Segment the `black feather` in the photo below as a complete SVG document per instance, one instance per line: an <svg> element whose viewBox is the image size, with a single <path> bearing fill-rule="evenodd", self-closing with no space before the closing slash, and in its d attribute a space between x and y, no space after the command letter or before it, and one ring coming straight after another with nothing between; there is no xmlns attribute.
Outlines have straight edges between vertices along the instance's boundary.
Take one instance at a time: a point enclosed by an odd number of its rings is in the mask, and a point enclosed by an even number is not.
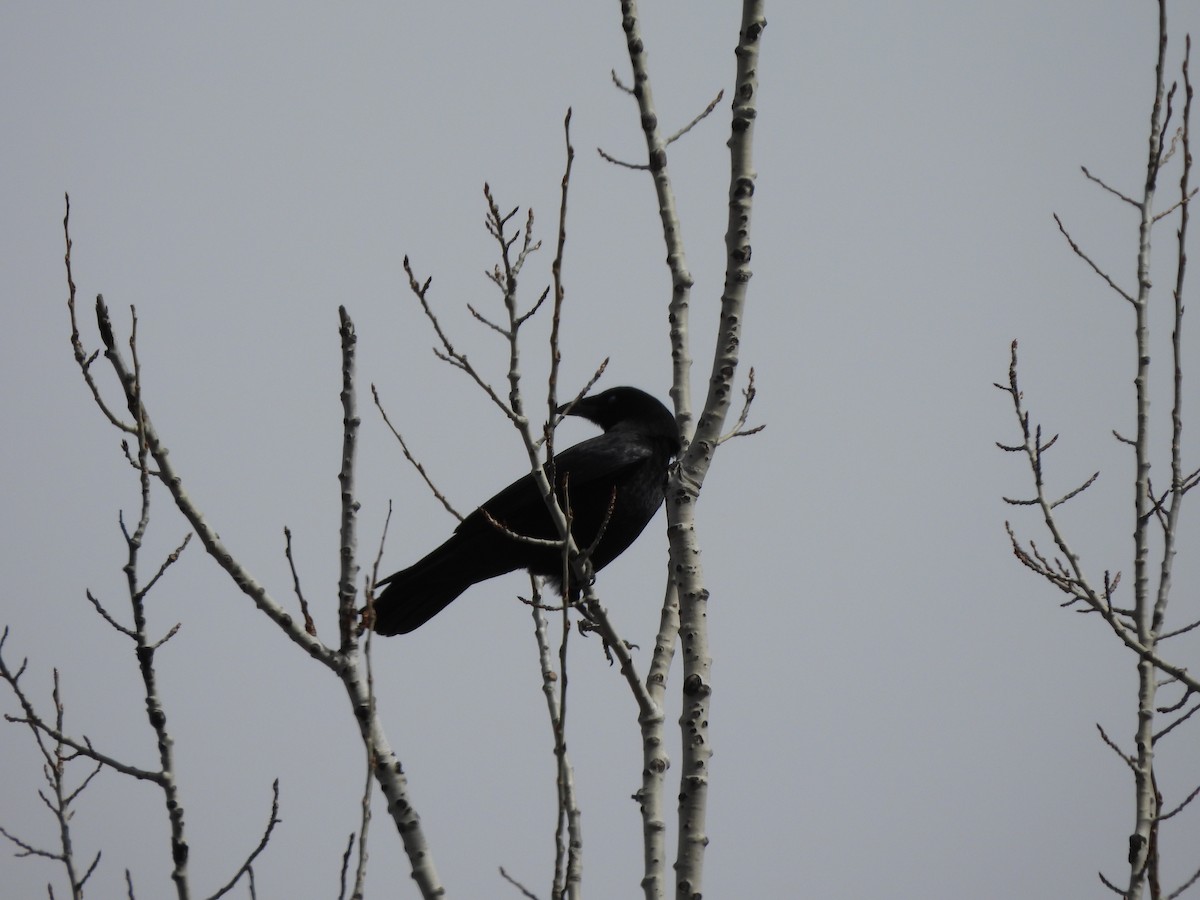
<svg viewBox="0 0 1200 900"><path fill-rule="evenodd" d="M564 413L585 418L600 426L605 432L560 452L546 469L561 503L569 497L573 537L581 550L592 546L603 524L604 532L589 558L597 572L623 552L640 534L663 502L668 465L680 448L675 420L667 408L652 396L632 387L616 387L582 400ZM427 622L473 584L523 568L561 588L562 554L557 550L517 541L490 523L482 510L514 534L556 540L559 536L531 473L526 475L495 495L462 521L447 541L413 565L378 582L387 587L375 600L375 629L382 636L409 632Z"/></svg>

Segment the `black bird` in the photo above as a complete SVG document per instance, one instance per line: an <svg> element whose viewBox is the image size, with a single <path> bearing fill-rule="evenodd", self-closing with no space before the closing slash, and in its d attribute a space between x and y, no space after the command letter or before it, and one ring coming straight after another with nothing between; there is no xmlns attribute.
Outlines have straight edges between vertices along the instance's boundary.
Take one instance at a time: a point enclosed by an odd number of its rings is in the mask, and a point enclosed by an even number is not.
<svg viewBox="0 0 1200 900"><path fill-rule="evenodd" d="M569 497L573 537L581 551L591 547L603 523L604 531L589 560L598 571L622 553L640 534L663 502L669 462L681 449L674 417L660 401L635 387L614 387L558 411L585 418L601 427L604 433L575 445L555 455L552 467L545 467L561 503ZM407 634L422 625L474 584L521 568L548 579L561 590L562 551L516 540L490 522L483 511L514 534L554 540L560 538L531 473L526 475L491 498L461 522L447 541L412 566L378 582L387 587L375 600L375 629L380 635Z"/></svg>

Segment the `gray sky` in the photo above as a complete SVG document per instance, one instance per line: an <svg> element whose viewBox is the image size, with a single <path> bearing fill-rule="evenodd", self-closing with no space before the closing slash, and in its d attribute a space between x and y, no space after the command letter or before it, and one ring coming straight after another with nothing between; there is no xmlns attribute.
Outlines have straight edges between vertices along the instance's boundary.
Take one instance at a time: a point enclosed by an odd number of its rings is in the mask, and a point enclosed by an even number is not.
<svg viewBox="0 0 1200 900"><path fill-rule="evenodd" d="M1109 432L1131 428L1132 314L1064 246L1052 210L1125 285L1132 282L1134 214L1083 180L1080 164L1132 193L1142 179L1156 28L1152 4L1089 0L927 3L770 4L762 54L753 268L742 361L758 371L760 436L723 446L699 507L714 653L712 800L705 891L710 897L1095 897L1097 869L1118 875L1132 825L1130 778L1096 736L1096 721L1123 742L1133 733L1134 665L1097 621L1057 609L1057 596L1011 559L1002 522L1038 537L1033 516L998 499L1028 493L1027 473L992 443L1015 436L1010 405L991 383L1005 378L1010 340L1020 338L1025 397L1049 430L1063 432L1049 478L1064 490L1099 468L1102 479L1063 518L1092 573L1129 568L1130 460ZM336 306L346 304L360 334L362 546L370 558L390 499L396 504L384 566L395 570L430 550L454 524L410 470L368 402L371 381L442 488L466 508L522 471L519 441L466 378L440 364L399 265L408 253L462 349L499 384L506 352L464 309L496 309L481 187L488 180L503 206L535 209L538 236L552 242L563 156L560 120L574 106L564 382L578 386L604 355L613 357L605 384L633 383L666 398L668 277L649 178L601 162L595 147L634 161L643 150L634 103L610 85L609 71L628 72L617 3L432 4L9 4L0 15L0 104L5 120L1 238L5 537L3 610L9 659L31 658L27 682L46 699L51 667L61 669L70 727L136 763L154 759L130 648L85 603L86 586L123 614L119 511L136 509L136 483L70 359L62 264L62 192L71 191L75 275L85 306L101 291L119 320L136 303L148 406L195 499L242 561L283 601L291 595L281 528L292 527L300 572L327 636L333 631L340 424ZM278 776L283 822L257 868L260 897L334 896L344 839L356 826L363 760L340 686L279 634L193 545L152 596L153 627L184 626L159 657L163 692L175 738L197 890L212 892L258 839ZM480 585L414 636L377 642L379 698L451 897L507 896L498 865L545 895L553 854L552 745L519 577ZM594 642L575 644L570 742L584 811L585 885L594 898L638 895L640 755L633 700ZM728 103L669 152L692 270L697 390L703 387L723 269L728 117ZM659 114L669 131L690 120L732 78L737 6L676 2L643 9ZM104 849L94 895L120 896L127 866L142 897L166 896L169 850L158 792L104 773L77 813L80 851ZM646 661L654 636L666 544L660 520L598 583L608 608ZM0 824L47 845L54 831L35 794L39 761L24 731L0 727ZM369 897L417 896L393 829L377 810ZM1195 727L1159 753L1169 803L1195 786ZM1194 812L1164 834L1167 881L1192 871L1200 829ZM0 879L8 896L42 896L51 866L0 853ZM159 492L143 576L187 528ZM1175 624L1195 618L1194 523L1185 520ZM549 249L524 271L529 300L549 281ZM1173 60L1200 11L1175 3ZM539 397L545 356L533 345L524 364ZM1169 263L1173 224L1160 230L1157 259ZM591 433L570 422L559 445Z"/></svg>

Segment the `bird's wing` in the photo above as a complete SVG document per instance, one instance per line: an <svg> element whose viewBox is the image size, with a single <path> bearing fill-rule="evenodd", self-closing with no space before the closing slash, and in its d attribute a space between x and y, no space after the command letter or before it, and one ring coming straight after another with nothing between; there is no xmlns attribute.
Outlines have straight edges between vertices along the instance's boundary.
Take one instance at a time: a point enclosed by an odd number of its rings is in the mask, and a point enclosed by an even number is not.
<svg viewBox="0 0 1200 900"><path fill-rule="evenodd" d="M621 431L610 431L579 443L556 455L554 462L556 478L561 482L563 474L569 474L571 486L583 487L600 480L610 481L618 479L625 472L647 461L654 453L652 445L646 440L635 434Z"/></svg>
<svg viewBox="0 0 1200 900"><path fill-rule="evenodd" d="M568 476L568 489L573 492L582 491L599 482L618 482L622 475L648 460L653 454L653 448L648 442L628 433L616 431L599 435L572 446L554 457L554 477L559 484ZM480 506L496 519L516 527L534 517L540 521L544 514L545 506L532 475L527 473ZM456 532L465 532L481 527L492 527L477 509L459 524Z"/></svg>

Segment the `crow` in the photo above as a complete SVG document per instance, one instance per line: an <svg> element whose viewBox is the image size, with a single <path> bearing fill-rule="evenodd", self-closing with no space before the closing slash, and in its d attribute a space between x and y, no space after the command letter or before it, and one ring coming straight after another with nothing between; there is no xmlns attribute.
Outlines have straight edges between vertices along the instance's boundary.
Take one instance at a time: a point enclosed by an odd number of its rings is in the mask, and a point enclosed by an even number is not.
<svg viewBox="0 0 1200 900"><path fill-rule="evenodd" d="M570 507L573 537L581 552L596 544L589 557L594 570L599 571L631 545L663 503L669 463L681 449L674 415L657 399L634 387L615 387L558 409L559 413L583 417L599 426L604 432L558 453L544 468L561 505ZM522 568L543 577L562 593L563 556L559 549L519 541L489 521L488 516L513 534L556 541L560 538L531 472L513 483L466 517L446 542L413 565L377 582L386 589L374 600L375 631L382 635L407 634L431 619L473 584Z"/></svg>

